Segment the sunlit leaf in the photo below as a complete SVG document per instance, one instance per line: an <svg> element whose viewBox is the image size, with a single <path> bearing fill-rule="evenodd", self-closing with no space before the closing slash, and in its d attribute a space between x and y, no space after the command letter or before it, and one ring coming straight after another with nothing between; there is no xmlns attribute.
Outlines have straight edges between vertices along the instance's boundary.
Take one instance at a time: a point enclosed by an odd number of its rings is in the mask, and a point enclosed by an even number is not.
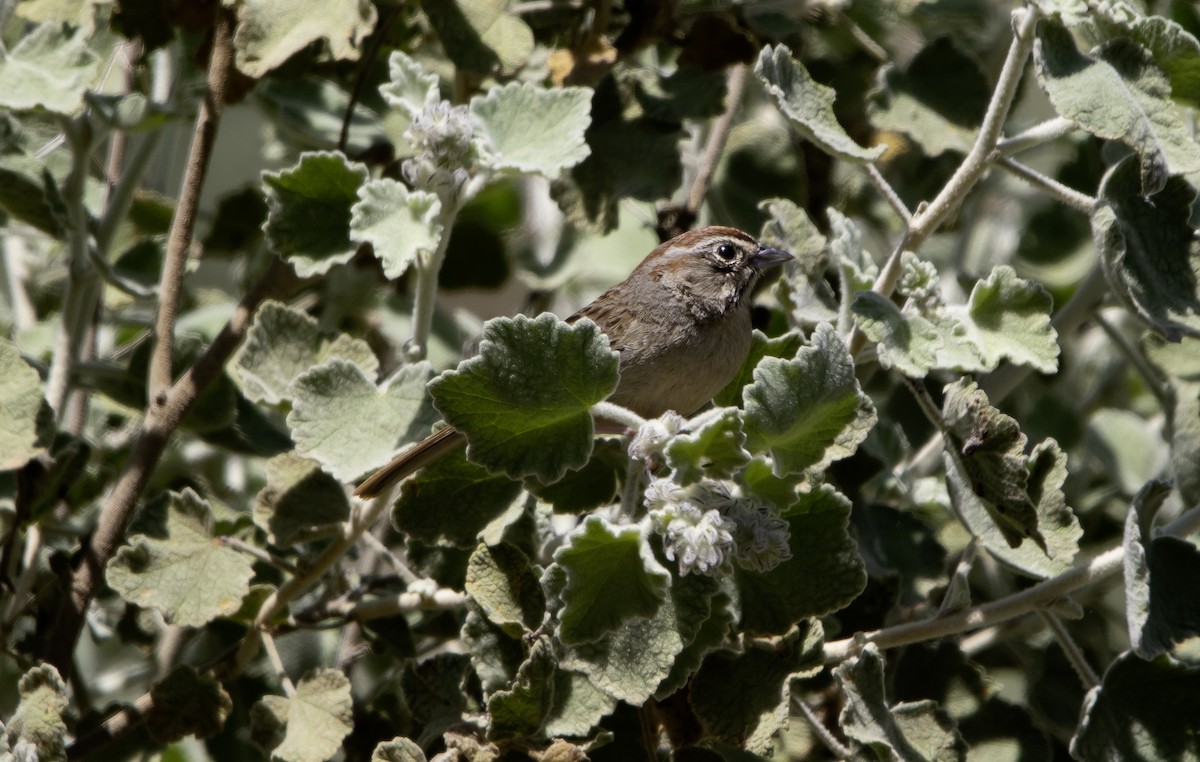
<svg viewBox="0 0 1200 762"><path fill-rule="evenodd" d="M20 111L42 108L53 113L71 115L78 113L84 105L83 96L98 74L100 61L87 45L88 31L82 27L72 30L57 23L47 22L39 25L23 37L9 50L0 47L0 107Z"/></svg>
<svg viewBox="0 0 1200 762"><path fill-rule="evenodd" d="M294 54L316 41L321 40L327 45L329 54L338 60L358 60L361 44L375 27L377 12L374 5L353 0L257 0L237 4L238 22L234 38L235 64L240 71L253 78L260 78L283 63Z"/></svg>
<svg viewBox="0 0 1200 762"><path fill-rule="evenodd" d="M411 191L403 184L387 178L368 181L358 188L358 200L351 209L350 236L352 241L370 243L376 256L383 262L384 274L389 278L400 278L422 253L429 257L445 233L439 217L441 204L435 195L424 191Z"/></svg>
<svg viewBox="0 0 1200 762"><path fill-rule="evenodd" d="M305 153L294 167L278 172L264 172L262 177L269 210L264 229L272 251L291 263L301 277L325 274L334 265L349 262L357 247L350 239L351 208L356 203L358 190L367 178L367 170L363 165L349 162L340 153L326 152Z"/></svg>
<svg viewBox="0 0 1200 762"><path fill-rule="evenodd" d="M296 686L295 694L290 697L271 695L265 696L251 708L252 733L262 746L267 738L271 757L286 762L324 762L341 749L343 739L352 731L354 723L350 681L340 670L320 667L304 676Z"/></svg>

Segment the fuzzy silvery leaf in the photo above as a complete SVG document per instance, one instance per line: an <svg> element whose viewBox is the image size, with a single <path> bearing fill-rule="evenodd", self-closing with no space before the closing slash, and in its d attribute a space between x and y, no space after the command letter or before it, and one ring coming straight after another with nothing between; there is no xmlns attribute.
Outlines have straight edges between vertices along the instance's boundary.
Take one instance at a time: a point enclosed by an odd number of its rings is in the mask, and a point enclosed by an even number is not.
<svg viewBox="0 0 1200 762"><path fill-rule="evenodd" d="M36 369L24 360L16 346L6 339L0 338L0 400L4 400L0 407L0 471L17 469L46 451L47 439L52 438L46 424L50 422L46 414L50 410L43 399L41 379Z"/></svg>
<svg viewBox="0 0 1200 762"><path fill-rule="evenodd" d="M672 476L678 483L686 485L705 477L716 478L728 477L750 461L750 454L744 448L746 438L742 428L741 412L736 408L726 408L723 413L696 430L678 434L671 439L665 450L666 460L673 472Z"/></svg>
<svg viewBox="0 0 1200 762"><path fill-rule="evenodd" d="M554 699L557 664L551 639L543 637L536 640L530 649L528 657L518 670L514 680L508 688L493 693L486 702L489 717L487 736L490 741L502 742L535 737L550 713Z"/></svg>
<svg viewBox="0 0 1200 762"><path fill-rule="evenodd" d="M1039 23L1034 51L1040 81L1058 112L1098 137L1123 141L1138 154L1141 195L1152 196L1162 190L1171 176L1200 171L1200 146L1194 138L1184 111L1171 100L1171 82L1148 51L1127 38L1114 39L1086 55L1080 52L1066 29L1052 19Z"/></svg>
<svg viewBox="0 0 1200 762"><path fill-rule="evenodd" d="M3 742L7 740L7 746L12 749L23 747L34 752L33 759L51 762L63 762L67 759L65 748L66 724L62 716L69 704L66 686L56 669L52 665L42 664L32 668L23 674L18 683L19 704L5 726L0 726L0 757L6 756Z"/></svg>
<svg viewBox="0 0 1200 762"><path fill-rule="evenodd" d="M84 106L84 94L97 77L100 60L87 44L88 33L81 27L72 30L60 24L47 22L39 25L18 40L10 50L0 46L0 107L18 112L41 108L53 113L68 116L78 113Z"/></svg>
<svg viewBox="0 0 1200 762"><path fill-rule="evenodd" d="M400 496L393 509L392 520L397 529L427 543L452 545L469 548L477 544L479 534L491 521L504 513L521 492L520 483L466 460L460 451L445 456L423 469L414 477L404 483Z"/></svg>
<svg viewBox="0 0 1200 762"><path fill-rule="evenodd" d="M786 722L790 705L792 679L814 675L821 669L823 661L823 631L819 622L812 620L780 639L776 648L769 651L750 645L742 652L722 649L711 654L704 661L689 688L690 704L707 737L758 755L769 754L771 738Z"/></svg>
<svg viewBox="0 0 1200 762"><path fill-rule="evenodd" d="M317 537L334 525L346 520L349 516L350 508L344 485L324 471L316 461L293 453L285 453L269 459L265 465L266 484L256 497L253 512L254 524L266 532L269 543L281 547L308 541Z"/></svg>
<svg viewBox="0 0 1200 762"><path fill-rule="evenodd" d="M468 459L514 478L534 476L546 484L561 478L568 469L578 469L587 463L593 444L593 423L589 407L606 398L616 386L618 370L617 353L608 348L607 340L594 323L585 319L569 325L549 313L534 319L523 317L490 319L484 326L479 355L440 375L428 385L437 409L468 439Z"/></svg>
<svg viewBox="0 0 1200 762"><path fill-rule="evenodd" d="M741 613L740 626L748 633L769 635L786 633L793 625L807 618L827 614L845 607L862 591L866 583L865 569L855 541L849 534L850 501L827 484L800 494L797 500L782 510L782 518L788 522L791 557L768 572L755 572L735 566L735 581Z"/></svg>
<svg viewBox="0 0 1200 762"><path fill-rule="evenodd" d="M940 37L924 46L903 72L893 65L886 65L879 78L881 86L869 96L868 111L871 124L878 129L903 133L919 145L926 156L937 157L949 151L965 154L974 142L977 128L984 114L991 86L975 60L963 52L947 37Z"/></svg>
<svg viewBox="0 0 1200 762"><path fill-rule="evenodd" d="M534 49L534 39L532 30L521 17L511 11L507 0L445 0L422 7L451 61L461 69L479 74L511 74L527 64Z"/></svg>
<svg viewBox="0 0 1200 762"><path fill-rule="evenodd" d="M562 170L580 164L591 152L583 136L590 123L591 90L576 87L549 89L529 84L510 83L502 87L494 87L485 95L472 98L469 109L478 123L477 134L482 143L483 161L493 169L535 173L554 179Z"/></svg>
<svg viewBox="0 0 1200 762"><path fill-rule="evenodd" d="M979 538L989 554L1011 568L1035 578L1049 578L1068 570L1078 550L1082 529L1076 516L1066 504L1062 489L1067 475L1066 455L1051 438L1037 445L1025 460L1028 494L1035 506L1037 528L1046 545L1044 551L1034 539L1022 538L1015 548L1011 545L992 516L987 505L964 480L947 456L947 487L956 512L972 535Z"/></svg>
<svg viewBox="0 0 1200 762"><path fill-rule="evenodd" d="M1200 42L1177 22L1161 16L1145 16L1135 20L1129 30L1130 38L1150 52L1158 66L1170 80L1172 99L1183 101L1194 107L1200 105Z"/></svg>
<svg viewBox="0 0 1200 762"><path fill-rule="evenodd" d="M1162 433L1142 416L1129 410L1113 408L1101 408L1094 411L1087 421L1082 442L1084 455L1105 480L1123 494L1132 496L1149 480L1162 474L1168 462L1168 451L1162 445Z"/></svg>
<svg viewBox="0 0 1200 762"><path fill-rule="evenodd" d="M584 737L604 718L616 708L617 700L593 685L586 675L561 668L557 670L554 694L554 704L543 728L544 733L549 737Z"/></svg>
<svg viewBox="0 0 1200 762"><path fill-rule="evenodd" d="M926 316L939 337L937 356L935 367L957 371L961 373L971 373L994 369L985 362L978 346L968 338L967 318L963 307L956 305L944 309L931 311Z"/></svg>
<svg viewBox="0 0 1200 762"><path fill-rule="evenodd" d="M1135 497L1126 520L1124 539L1124 570L1127 624L1132 648L1141 658L1149 660L1169 652L1175 645L1200 633L1200 590L1192 582L1200 573L1200 550L1188 540L1169 536L1155 536L1153 526L1156 513L1171 491L1170 482L1154 480L1147 483Z"/></svg>
<svg viewBox="0 0 1200 762"><path fill-rule="evenodd" d="M538 575L534 573L528 558L517 546L505 543L493 546L479 545L471 555L467 565L465 590L490 621L508 633L518 636L523 632L535 630L542 622L546 603Z"/></svg>
<svg viewBox="0 0 1200 762"><path fill-rule="evenodd" d="M942 414L946 426L945 441L947 470L951 486L963 485L970 494L979 499L1009 547L1017 548L1028 538L1044 550L1050 550L1039 528L1037 508L1029 492L1029 474L1025 453L1027 439L1017 421L991 406L986 395L973 381L962 379L945 387Z"/></svg>
<svg viewBox="0 0 1200 762"><path fill-rule="evenodd" d="M230 616L239 609L253 575L252 558L221 543L214 535L212 511L208 503L189 488L180 493L172 493L142 508L143 513L163 513L161 524L143 533L133 534L108 563L106 575L107 584L131 604L159 609L168 623L185 626L202 626L218 616Z"/></svg>
<svg viewBox="0 0 1200 762"><path fill-rule="evenodd" d="M427 762L427 758L419 745L409 738L397 737L390 741L380 742L373 751L370 762Z"/></svg>
<svg viewBox="0 0 1200 762"><path fill-rule="evenodd" d="M834 295L823 277L827 267L826 240L804 210L788 199L777 198L759 203L759 209L769 214L758 237L762 243L791 253L795 259L781 266L782 275L771 290L794 324L805 324L834 319L836 315Z"/></svg>
<svg viewBox="0 0 1200 762"><path fill-rule="evenodd" d="M350 681L340 670L320 667L307 674L297 683L294 696L288 697L267 695L251 708L252 736L264 747L269 746L270 758L290 762L323 762L333 756L341 749L343 739L351 732L354 723Z"/></svg>
<svg viewBox="0 0 1200 762"><path fill-rule="evenodd" d="M267 300L258 309L245 341L233 358L233 372L244 394L256 402L275 404L288 400L288 387L295 378L312 368L334 358L346 360L356 365L371 378L378 371L378 360L366 342L343 334L330 335L319 330L317 321L304 313L272 300Z"/></svg>
<svg viewBox="0 0 1200 762"><path fill-rule="evenodd" d="M441 205L437 197L430 192L410 190L399 182L386 178L366 181L357 191L358 200L351 209L350 237L354 242L371 244L376 257L382 261L385 277L398 279L423 253L428 255L435 251L444 232L439 216Z"/></svg>
<svg viewBox="0 0 1200 762"><path fill-rule="evenodd" d="M1108 280L1114 292L1144 321L1169 340L1177 341L1185 335L1200 336L1200 240L1189 222L1197 191L1181 178L1171 178L1153 199L1144 198L1139 187L1136 167L1132 159L1125 159L1109 170L1101 185L1098 202L1092 213L1092 233Z"/></svg>
<svg viewBox="0 0 1200 762"><path fill-rule="evenodd" d="M746 359L738 373L714 398L714 404L721 406L744 406L743 393L745 387L753 382L753 371L763 357L772 357L789 360L795 357L800 348L804 346L804 339L798 332L792 331L776 337L768 337L756 328L752 334L751 346Z"/></svg>
<svg viewBox="0 0 1200 762"><path fill-rule="evenodd" d="M596 440L591 456L586 465L580 469L568 473L561 479L550 485L543 485L534 479L526 480L526 488L540 500L551 504L555 513L572 513L581 514L592 509L610 504L615 498L620 480L624 478L628 467L628 459L625 446L615 439Z"/></svg>
<svg viewBox="0 0 1200 762"><path fill-rule="evenodd" d="M237 4L238 21L234 37L235 63L238 69L247 76L258 79L282 64L294 54L317 41L322 41L332 58L339 60L358 60L362 42L375 28L377 11L374 5L353 0L259 0Z"/></svg>
<svg viewBox="0 0 1200 762"><path fill-rule="evenodd" d="M470 658L464 654L443 652L419 662L413 660L408 663L399 682L407 707L421 732L412 736L420 746L427 747L436 739L440 739L447 728L460 724L470 696L467 690L467 682L472 668Z"/></svg>
<svg viewBox="0 0 1200 762"><path fill-rule="evenodd" d="M410 120L425 109L439 101L438 81L435 75L425 73L418 63L403 52L393 51L389 58L389 80L378 88L381 95L388 104L404 113Z"/></svg>
<svg viewBox="0 0 1200 762"><path fill-rule="evenodd" d="M654 697L661 700L684 688L708 655L725 645L736 624L737 615L732 606L732 601L729 595L723 590L712 596L710 603L711 611L694 637L675 658L668 676L659 683Z"/></svg>
<svg viewBox="0 0 1200 762"><path fill-rule="evenodd" d="M269 210L264 230L272 251L293 265L298 275L305 277L325 274L335 265L349 262L357 248L350 238L351 207L356 203L358 190L368 177L367 169L361 164L350 162L339 152L311 152L303 154L296 166L277 172L263 172L262 179Z"/></svg>
<svg viewBox="0 0 1200 762"><path fill-rule="evenodd" d="M833 90L814 81L802 64L793 57L790 50L784 44L773 47L766 46L760 52L755 69L755 74L781 111L798 131L826 153L852 162L863 163L874 161L884 152L885 146L863 148L853 141L837 121L832 107L837 95Z"/></svg>
<svg viewBox="0 0 1200 762"><path fill-rule="evenodd" d="M1192 760L1200 757L1200 748L1195 731L1195 707L1192 698L1200 694L1200 667L1163 655L1148 661L1128 651L1119 655L1105 671L1101 685L1089 691L1083 704L1081 718L1070 746L1071 758L1083 760L1148 760L1169 759Z"/></svg>
<svg viewBox="0 0 1200 762"><path fill-rule="evenodd" d="M946 310L958 318L965 330L964 337L977 348L988 368L995 368L1005 359L1019 365L1029 365L1043 374L1057 371L1059 350L1056 330L1051 326L1050 313L1053 301L1050 295L1040 284L1020 278L1010 266L1002 265L993 269L987 278L976 282L964 311Z"/></svg>
<svg viewBox="0 0 1200 762"><path fill-rule="evenodd" d="M895 368L907 376L921 379L936 363L938 350L942 343L942 338L931 322L919 314L904 312L889 299L873 291L860 291L850 307L862 332L877 345L877 353L880 364L886 368Z"/></svg>
<svg viewBox="0 0 1200 762"><path fill-rule="evenodd" d="M179 665L151 688L152 705L145 718L147 730L156 743L166 745L180 740L187 736L194 736L198 739L207 739L220 733L233 707L230 696L216 679L209 675L199 673L189 665Z"/></svg>
<svg viewBox="0 0 1200 762"><path fill-rule="evenodd" d="M378 388L357 364L335 358L302 373L287 390L294 406L286 418L299 454L312 458L337 479L346 481L385 464L406 445L423 437L435 418L425 387L433 372L427 362L403 366Z"/></svg>
<svg viewBox="0 0 1200 762"><path fill-rule="evenodd" d="M568 536L566 544L555 552L554 559L566 573L567 584L562 593L563 607L560 613L559 637L565 645L593 642L618 629L625 621L634 617L649 618L655 615L669 593L670 574L655 558L644 531L637 525L615 526L596 516L591 516Z"/></svg>
<svg viewBox="0 0 1200 762"><path fill-rule="evenodd" d="M744 420L748 449L758 452L769 451L774 461L775 474L780 475L824 470L830 463L853 454L876 421L874 406L859 386L848 349L829 324L820 324L814 332L809 345L801 348L791 361L766 356L753 371L753 381L743 392L745 403Z"/></svg>
<svg viewBox="0 0 1200 762"><path fill-rule="evenodd" d="M889 706L885 692L883 658L874 644L868 644L859 655L832 670L846 700L839 719L840 725L850 738L871 749L882 758L903 762L926 762L930 760L966 760L966 745L958 734L952 719L932 701Z"/></svg>
<svg viewBox="0 0 1200 762"><path fill-rule="evenodd" d="M848 302L856 292L871 289L879 270L870 252L866 250L862 242L862 234L852 219L831 208L827 210L830 221L830 237L829 242L830 256L838 268L842 281L843 298Z"/></svg>
<svg viewBox="0 0 1200 762"><path fill-rule="evenodd" d="M718 590L718 583L712 578L699 575L672 578L667 597L654 615L648 618L641 616L625 619L619 627L595 642L582 643L569 647L562 666L586 674L592 684L612 697L633 705L640 705L655 694L661 682L670 674L677 657L694 639L711 614L711 600Z"/></svg>

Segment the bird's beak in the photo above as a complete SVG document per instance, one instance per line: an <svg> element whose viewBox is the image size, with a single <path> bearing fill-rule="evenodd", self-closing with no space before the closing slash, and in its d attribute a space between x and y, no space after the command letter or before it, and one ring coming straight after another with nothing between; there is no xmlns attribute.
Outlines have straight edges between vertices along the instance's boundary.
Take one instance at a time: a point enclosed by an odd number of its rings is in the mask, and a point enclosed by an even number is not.
<svg viewBox="0 0 1200 762"><path fill-rule="evenodd" d="M748 264L753 268L757 270L765 270L771 267L782 264L795 258L791 254L774 248L762 247L754 254L749 257Z"/></svg>

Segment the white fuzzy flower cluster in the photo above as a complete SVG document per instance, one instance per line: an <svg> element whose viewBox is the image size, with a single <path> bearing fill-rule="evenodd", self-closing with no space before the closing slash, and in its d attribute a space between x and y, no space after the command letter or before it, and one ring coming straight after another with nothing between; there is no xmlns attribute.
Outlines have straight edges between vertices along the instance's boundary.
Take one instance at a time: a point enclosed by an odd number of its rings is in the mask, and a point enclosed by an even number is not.
<svg viewBox="0 0 1200 762"><path fill-rule="evenodd" d="M412 187L435 192L444 203L455 202L468 181L477 158L475 142L475 124L467 106L455 106L444 100L428 105L414 117L405 134L406 139L421 151L402 164L402 173Z"/></svg>
<svg viewBox="0 0 1200 762"><path fill-rule="evenodd" d="M652 529L664 539L664 553L670 560L678 561L681 574L697 573L712 576L731 573L733 560L744 568L756 571L768 571L790 557L788 524L776 514L773 507L756 499L734 495L728 483L707 481L683 487L668 479L659 478L652 481L645 491L644 497Z"/></svg>
<svg viewBox="0 0 1200 762"><path fill-rule="evenodd" d="M901 274L896 288L900 293L912 299L923 308L939 307L943 302L940 290L938 274L932 263L922 260L915 253L904 251L901 260Z"/></svg>
<svg viewBox="0 0 1200 762"><path fill-rule="evenodd" d="M668 411L660 417L646 421L640 426L629 447L628 451L631 458L644 461L661 458L666 447L676 434L680 432L686 421L682 416L672 411Z"/></svg>

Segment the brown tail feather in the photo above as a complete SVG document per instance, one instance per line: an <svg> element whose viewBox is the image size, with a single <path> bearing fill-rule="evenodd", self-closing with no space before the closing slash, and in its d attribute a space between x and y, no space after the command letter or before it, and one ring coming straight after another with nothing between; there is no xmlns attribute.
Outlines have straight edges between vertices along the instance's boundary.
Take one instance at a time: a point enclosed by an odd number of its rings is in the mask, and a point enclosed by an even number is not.
<svg viewBox="0 0 1200 762"><path fill-rule="evenodd" d="M395 484L446 454L463 446L466 442L466 438L452 427L448 426L431 435L399 455L388 464L381 468L356 487L354 495L364 499L370 499L378 496Z"/></svg>

